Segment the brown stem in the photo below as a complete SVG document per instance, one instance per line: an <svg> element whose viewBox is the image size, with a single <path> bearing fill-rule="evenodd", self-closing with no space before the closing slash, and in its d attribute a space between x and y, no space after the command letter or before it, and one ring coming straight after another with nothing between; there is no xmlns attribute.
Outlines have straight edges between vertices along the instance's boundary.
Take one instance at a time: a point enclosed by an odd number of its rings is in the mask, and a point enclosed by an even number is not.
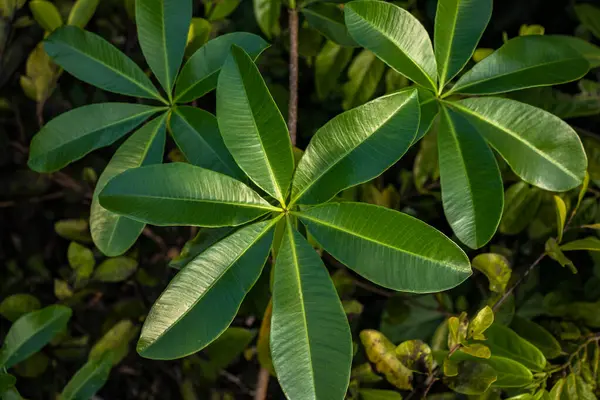
<svg viewBox="0 0 600 400"><path fill-rule="evenodd" d="M298 27L298 10L294 7L290 7L288 11L289 13L290 50L289 69L289 96L288 127L292 144L296 146L298 109Z"/></svg>
<svg viewBox="0 0 600 400"><path fill-rule="evenodd" d="M261 367L259 372L256 389L254 399L257 400L264 400L267 396L268 386L270 378L270 373L265 367Z"/></svg>
<svg viewBox="0 0 600 400"><path fill-rule="evenodd" d="M523 281L533 270L545 257L547 253L542 253L528 268L525 272L510 289L506 291L500 299L494 305L492 309L495 313L504 302L509 296Z"/></svg>

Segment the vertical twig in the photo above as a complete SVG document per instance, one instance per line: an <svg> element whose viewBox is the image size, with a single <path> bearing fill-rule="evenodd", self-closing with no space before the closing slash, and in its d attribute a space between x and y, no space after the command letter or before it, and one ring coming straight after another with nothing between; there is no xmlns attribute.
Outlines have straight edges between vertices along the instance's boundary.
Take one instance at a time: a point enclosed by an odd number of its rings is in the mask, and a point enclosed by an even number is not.
<svg viewBox="0 0 600 400"><path fill-rule="evenodd" d="M527 269L525 272L510 289L506 291L500 299L494 305L492 309L495 313L506 300L510 295L523 281L533 270L545 257L547 253L542 253Z"/></svg>
<svg viewBox="0 0 600 400"><path fill-rule="evenodd" d="M289 72L289 96L288 127L292 144L296 145L297 129L298 107L298 12L296 8L295 0L290 0L289 17L290 47Z"/></svg>

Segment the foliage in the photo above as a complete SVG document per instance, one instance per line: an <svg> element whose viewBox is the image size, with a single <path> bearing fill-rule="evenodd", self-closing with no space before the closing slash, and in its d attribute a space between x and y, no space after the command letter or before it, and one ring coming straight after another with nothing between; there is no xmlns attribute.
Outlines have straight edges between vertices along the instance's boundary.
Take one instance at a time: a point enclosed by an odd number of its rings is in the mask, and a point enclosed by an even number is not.
<svg viewBox="0 0 600 400"><path fill-rule="evenodd" d="M159 398L163 399L232 398L354 399L451 398L494 399L597 398L600 360L598 198L600 143L594 131L600 114L598 8L589 2L543 6L475 0L404 1L236 0L128 0L124 2L0 0L0 118L0 167L11 174L1 179L0 219L4 270L0 293L0 398L12 399Z"/></svg>

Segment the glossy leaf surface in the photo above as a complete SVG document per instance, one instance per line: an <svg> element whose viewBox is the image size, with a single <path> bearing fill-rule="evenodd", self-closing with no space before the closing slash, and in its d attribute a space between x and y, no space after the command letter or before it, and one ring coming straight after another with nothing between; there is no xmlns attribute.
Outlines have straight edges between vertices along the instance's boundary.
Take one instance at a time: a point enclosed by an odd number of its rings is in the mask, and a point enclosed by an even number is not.
<svg viewBox="0 0 600 400"><path fill-rule="evenodd" d="M283 204L291 181L294 165L291 143L287 126L258 69L254 64L251 57L240 47L233 46L229 57L225 63L219 76L217 96L217 116L220 130L226 145L241 169L261 188Z"/></svg>
<svg viewBox="0 0 600 400"><path fill-rule="evenodd" d="M159 108L137 104L123 103L99 103L80 107L60 115L49 122L35 135L31 142L28 166L38 172L53 172L62 168L68 164L81 158L93 150L110 145L160 110Z"/></svg>
<svg viewBox="0 0 600 400"><path fill-rule="evenodd" d="M584 178L587 162L581 141L574 130L566 123L549 113L534 107L508 99L498 98L472 98L451 103L451 105L463 114L479 132L502 156L517 175L527 182L544 189L552 191L565 191L580 185Z"/></svg>
<svg viewBox="0 0 600 400"><path fill-rule="evenodd" d="M153 306L146 320L136 349L143 357L155 359L174 359L194 353L205 347L220 335L231 324L244 298L259 277L267 258L273 238L274 220L252 224L239 230L211 246L187 264L175 277Z"/></svg>
<svg viewBox="0 0 600 400"><path fill-rule="evenodd" d="M518 362L535 371L542 371L546 365L546 359L541 351L533 345L521 337L511 329L504 326L498 323L495 323L485 331L486 340L485 345L489 347L494 355L509 358Z"/></svg>
<svg viewBox="0 0 600 400"><path fill-rule="evenodd" d="M559 357L562 353L561 345L558 341L547 329L528 319L515 315L511 323L510 328L516 332L520 336L534 345L542 352L547 359L551 359Z"/></svg>
<svg viewBox="0 0 600 400"><path fill-rule="evenodd" d="M59 305L53 305L40 310L29 313L19 318L11 327L5 338L0 354L0 366L8 368L24 360L41 349L47 344L59 333L65 329L72 313L71 309L67 307Z"/></svg>
<svg viewBox="0 0 600 400"><path fill-rule="evenodd" d="M435 91L437 87L437 68L432 45L427 32L418 20L407 11L393 4L377 1L366 0L348 3L344 8L346 24L351 35L357 43L373 52L387 64L403 75L422 86Z"/></svg>
<svg viewBox="0 0 600 400"><path fill-rule="evenodd" d="M138 130L119 147L102 173L96 185L92 201L90 220L90 230L95 245L107 256L114 256L121 255L133 245L144 228L144 223L116 214L105 209L99 204L98 195L112 178L129 169L151 164L158 164L162 162L166 137L165 132L166 114L151 121Z"/></svg>
<svg viewBox="0 0 600 400"><path fill-rule="evenodd" d="M333 203L315 207L299 213L300 220L307 225L309 231L321 246L337 259L364 277L382 286L396 290L421 293L440 291L454 287L470 276L471 272L469 260L459 247L440 232L417 219L395 211L367 204L346 202L348 203ZM376 265L371 260L379 260Z"/></svg>
<svg viewBox="0 0 600 400"><path fill-rule="evenodd" d="M99 196L101 205L109 210L142 222L163 226L193 225L210 227L239 225L250 221L271 211L278 211L279 209L270 205L251 189L242 183L219 173L183 163L172 163L170 164L152 165L128 170L109 181Z"/></svg>
<svg viewBox="0 0 600 400"><path fill-rule="evenodd" d="M491 94L500 93L539 86L549 86L569 82L580 78L588 72L589 64L577 51L559 41L549 37L538 35L516 37L510 40L494 53L477 64L468 72L463 75L451 90L453 92L467 94Z"/></svg>
<svg viewBox="0 0 600 400"><path fill-rule="evenodd" d="M324 35L328 39L342 46L356 47L357 43L352 38L349 34L344 22L344 17L342 9L338 6L334 4L324 3L316 3L302 9L302 11L310 26L316 29Z"/></svg>
<svg viewBox="0 0 600 400"><path fill-rule="evenodd" d="M445 107L442 107L438 132L438 143L440 174L442 193L442 198L445 214L454 232L461 241L472 248L479 248L486 244L493 236L499 224L502 215L504 193L502 179L494 155L485 141L468 121L461 115Z"/></svg>
<svg viewBox="0 0 600 400"><path fill-rule="evenodd" d="M135 15L139 40L141 49L148 64L167 94L171 99L171 92L180 66L183 58L190 24L192 17L192 0L136 0L135 9Z"/></svg>
<svg viewBox="0 0 600 400"><path fill-rule="evenodd" d="M447 0L438 2L435 23L434 41L439 81L439 86L442 87L461 71L471 57L492 15L493 0Z"/></svg>
<svg viewBox="0 0 600 400"><path fill-rule="evenodd" d="M99 360L90 360L81 368L72 377L63 390L60 399L63 400L87 400L93 397L104 385L107 380L112 368L112 360L110 355L106 355Z"/></svg>
<svg viewBox="0 0 600 400"><path fill-rule="evenodd" d="M285 235L276 260L273 287L273 309L271 331L271 351L275 370L282 388L287 398L318 399L343 399L348 386L352 356L352 338L344 311L328 272L320 258L309 243L288 222Z"/></svg>
<svg viewBox="0 0 600 400"><path fill-rule="evenodd" d="M150 80L144 73L140 67L113 45L98 35L73 26L65 26L52 33L44 42L44 48L52 60L78 79L104 90L116 93L138 97L156 99L160 99L160 95Z"/></svg>
<svg viewBox="0 0 600 400"><path fill-rule="evenodd" d="M316 132L299 162L294 177L292 188L292 203L309 204L317 204L327 201L340 191L347 188L369 180L379 175L401 158L413 142L419 126L420 113L417 90L410 90L381 97L369 103L341 114L331 120Z"/></svg>
<svg viewBox="0 0 600 400"><path fill-rule="evenodd" d="M600 47L574 36L560 35L548 35L555 40L561 41L563 43L569 46L575 50L583 57L587 60L590 65L590 68L595 68L600 66Z"/></svg>
<svg viewBox="0 0 600 400"><path fill-rule="evenodd" d="M191 164L225 174L242 180L244 176L227 149L220 134L217 120L215 116L199 108L186 106L179 106L174 110L169 121L170 131L177 145L186 158Z"/></svg>
<svg viewBox="0 0 600 400"><path fill-rule="evenodd" d="M239 46L255 60L269 45L260 36L242 32L236 32L223 35L211 40L201 47L190 57L181 70L176 83L175 96L177 102L185 103L190 102L200 97L216 88L218 80L219 73L225 61L230 54L231 45Z"/></svg>

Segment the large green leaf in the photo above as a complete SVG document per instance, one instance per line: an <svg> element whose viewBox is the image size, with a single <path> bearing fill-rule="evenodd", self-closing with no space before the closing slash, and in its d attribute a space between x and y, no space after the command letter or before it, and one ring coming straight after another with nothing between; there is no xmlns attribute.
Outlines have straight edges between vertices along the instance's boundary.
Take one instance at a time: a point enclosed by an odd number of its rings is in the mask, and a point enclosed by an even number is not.
<svg viewBox="0 0 600 400"><path fill-rule="evenodd" d="M28 166L38 172L53 172L62 168L68 164L79 159L94 150L111 144L139 125L155 113L161 110L160 108L137 104L121 103L100 103L80 107L60 115L49 122L35 135L31 142Z"/></svg>
<svg viewBox="0 0 600 400"><path fill-rule="evenodd" d="M291 143L287 126L258 69L254 64L251 57L241 48L234 45L231 49L231 53L224 65L218 79L217 102L217 116L220 130L226 145L242 170L261 188L279 201L284 204L292 176L294 165Z"/></svg>
<svg viewBox="0 0 600 400"><path fill-rule="evenodd" d="M51 34L44 42L44 49L54 61L72 75L81 80L107 91L138 97L162 100L160 95L150 80L144 73L141 68L109 42L97 35L73 26L65 26Z"/></svg>
<svg viewBox="0 0 600 400"><path fill-rule="evenodd" d="M411 145L419 126L420 112L417 91L413 89L384 96L364 105L341 114L331 120L316 132L299 162L293 179L291 203L310 204L318 204L327 201L340 191L347 188L369 180L379 175L401 158Z"/></svg>
<svg viewBox="0 0 600 400"><path fill-rule="evenodd" d="M546 359L541 351L533 345L521 337L511 329L498 323L495 323L485 331L486 339L484 344L489 347L493 355L504 357L514 360L535 371L543 371L546 365Z"/></svg>
<svg viewBox="0 0 600 400"><path fill-rule="evenodd" d="M591 68L595 68L600 66L600 47L574 36L560 35L548 35L556 41L560 41L565 44L569 46L575 50L589 62Z"/></svg>
<svg viewBox="0 0 600 400"><path fill-rule="evenodd" d="M459 114L443 106L438 133L438 143L440 176L442 191L442 198L445 214L456 236L471 248L480 248L490 240L496 231L502 215L504 192L502 178L494 155L485 141L468 121Z"/></svg>
<svg viewBox="0 0 600 400"><path fill-rule="evenodd" d="M558 358L562 353L561 343L548 331L543 327L528 319L515 315L511 323L510 328L514 330L521 337L537 347L544 355L548 359Z"/></svg>
<svg viewBox="0 0 600 400"><path fill-rule="evenodd" d="M244 176L226 147L220 134L216 117L208 112L196 107L180 106L173 110L169 123L170 131L177 145L188 161L192 164L240 179Z"/></svg>
<svg viewBox="0 0 600 400"><path fill-rule="evenodd" d="M343 93L344 97L342 105L345 110L350 109L363 104L372 98L375 93L383 75L385 70L385 65L382 61L378 59L374 53L368 50L363 50L353 59L348 69L348 80L343 86Z"/></svg>
<svg viewBox="0 0 600 400"><path fill-rule="evenodd" d="M209 227L241 225L271 211L279 211L280 209L272 206L246 185L226 175L184 163L173 163L146 166L128 170L112 179L99 194L100 203L104 208L142 222L163 226L193 225Z"/></svg>
<svg viewBox="0 0 600 400"><path fill-rule="evenodd" d="M244 298L260 275L268 255L273 238L273 228L278 220L277 219L248 225L211 246L187 264L175 277L153 306L146 320L136 349L143 357L155 359L172 359L182 357L199 351L219 336L231 324Z"/></svg>
<svg viewBox="0 0 600 400"><path fill-rule="evenodd" d="M331 41L327 41L315 59L315 82L317 95L320 100L325 100L330 93L338 86L339 79L342 73L352 58L353 49L341 46Z"/></svg>
<svg viewBox="0 0 600 400"><path fill-rule="evenodd" d="M192 17L192 0L136 0L135 9L135 15L139 40L142 51L147 62L170 99L175 79L183 58L190 24Z"/></svg>
<svg viewBox="0 0 600 400"><path fill-rule="evenodd" d="M529 183L550 191L565 191L580 185L584 178L587 162L584 150L580 140L575 131L567 124L554 115L537 108L512 100L500 98L470 98L449 104L460 111L504 158L516 174Z"/></svg>
<svg viewBox="0 0 600 400"><path fill-rule="evenodd" d="M241 32L237 32L223 35L211 40L195 52L184 65L180 73L176 83L175 94L175 101L182 103L190 102L200 97L214 89L217 85L219 72L230 53L231 45L241 46L254 60L268 47L268 43L258 36L252 34Z"/></svg>
<svg viewBox="0 0 600 400"><path fill-rule="evenodd" d="M120 146L101 175L95 188L91 206L90 223L90 230L95 245L107 256L115 256L123 254L133 245L144 228L144 224L126 217L111 212L100 206L98 198L99 194L112 178L129 169L144 165L161 163L163 158L163 151L166 139L165 129L167 113L151 121L138 130Z"/></svg>
<svg viewBox="0 0 600 400"><path fill-rule="evenodd" d="M533 374L526 366L512 359L492 354L488 359L477 358L461 351L456 351L451 357L451 361L470 361L484 363L492 367L496 373L497 379L492 383L492 387L503 388L511 388L527 386L533 382ZM444 351L438 351L436 353L438 361L441 354L448 354Z"/></svg>
<svg viewBox="0 0 600 400"><path fill-rule="evenodd" d="M386 63L397 71L418 84L435 91L437 87L437 72L436 62L431 41L426 30L411 13L393 4L379 1L366 0L350 2L344 7L346 24L351 35L357 43L373 52Z"/></svg>
<svg viewBox="0 0 600 400"><path fill-rule="evenodd" d="M461 77L449 93L478 94L491 94L500 93L538 86L547 86L569 82L581 78L589 71L589 63L575 50L561 41L553 38L539 35L518 36L510 40L494 53L475 65L472 69Z"/></svg>
<svg viewBox="0 0 600 400"><path fill-rule="evenodd" d="M352 38L349 34L344 22L344 17L342 9L338 5L325 3L317 3L301 9L309 24L309 25L321 32L326 38L342 46L356 47L357 43Z"/></svg>
<svg viewBox="0 0 600 400"><path fill-rule="evenodd" d="M323 248L340 261L366 278L382 286L396 290L421 293L442 291L457 286L471 275L470 263L467 257L457 245L441 233L418 219L389 209L368 204L347 202L338 204L332 203L312 208L297 214L302 222L306 224L311 234Z"/></svg>
<svg viewBox="0 0 600 400"><path fill-rule="evenodd" d="M26 359L30 356L38 351L51 341L56 335L65 329L72 313L71 309L67 307L59 305L52 305L40 310L26 314L19 318L11 327L4 340L4 344L0 352L0 367L8 368Z"/></svg>
<svg viewBox="0 0 600 400"><path fill-rule="evenodd" d="M343 400L349 382L352 357L352 339L346 316L328 272L320 258L309 243L293 228L289 219L275 265L273 289L273 308L270 343L273 362L278 378L286 397L293 399L315 400L320 399Z"/></svg>
<svg viewBox="0 0 600 400"><path fill-rule="evenodd" d="M493 0L448 0L438 2L435 23L434 39L440 90L455 76L462 70L471 57L492 15Z"/></svg>
<svg viewBox="0 0 600 400"><path fill-rule="evenodd" d="M69 381L63 390L60 397L61 400L87 400L93 397L104 385L107 380L112 368L112 359L110 354L105 354L101 359L88 361L83 367L79 369Z"/></svg>

